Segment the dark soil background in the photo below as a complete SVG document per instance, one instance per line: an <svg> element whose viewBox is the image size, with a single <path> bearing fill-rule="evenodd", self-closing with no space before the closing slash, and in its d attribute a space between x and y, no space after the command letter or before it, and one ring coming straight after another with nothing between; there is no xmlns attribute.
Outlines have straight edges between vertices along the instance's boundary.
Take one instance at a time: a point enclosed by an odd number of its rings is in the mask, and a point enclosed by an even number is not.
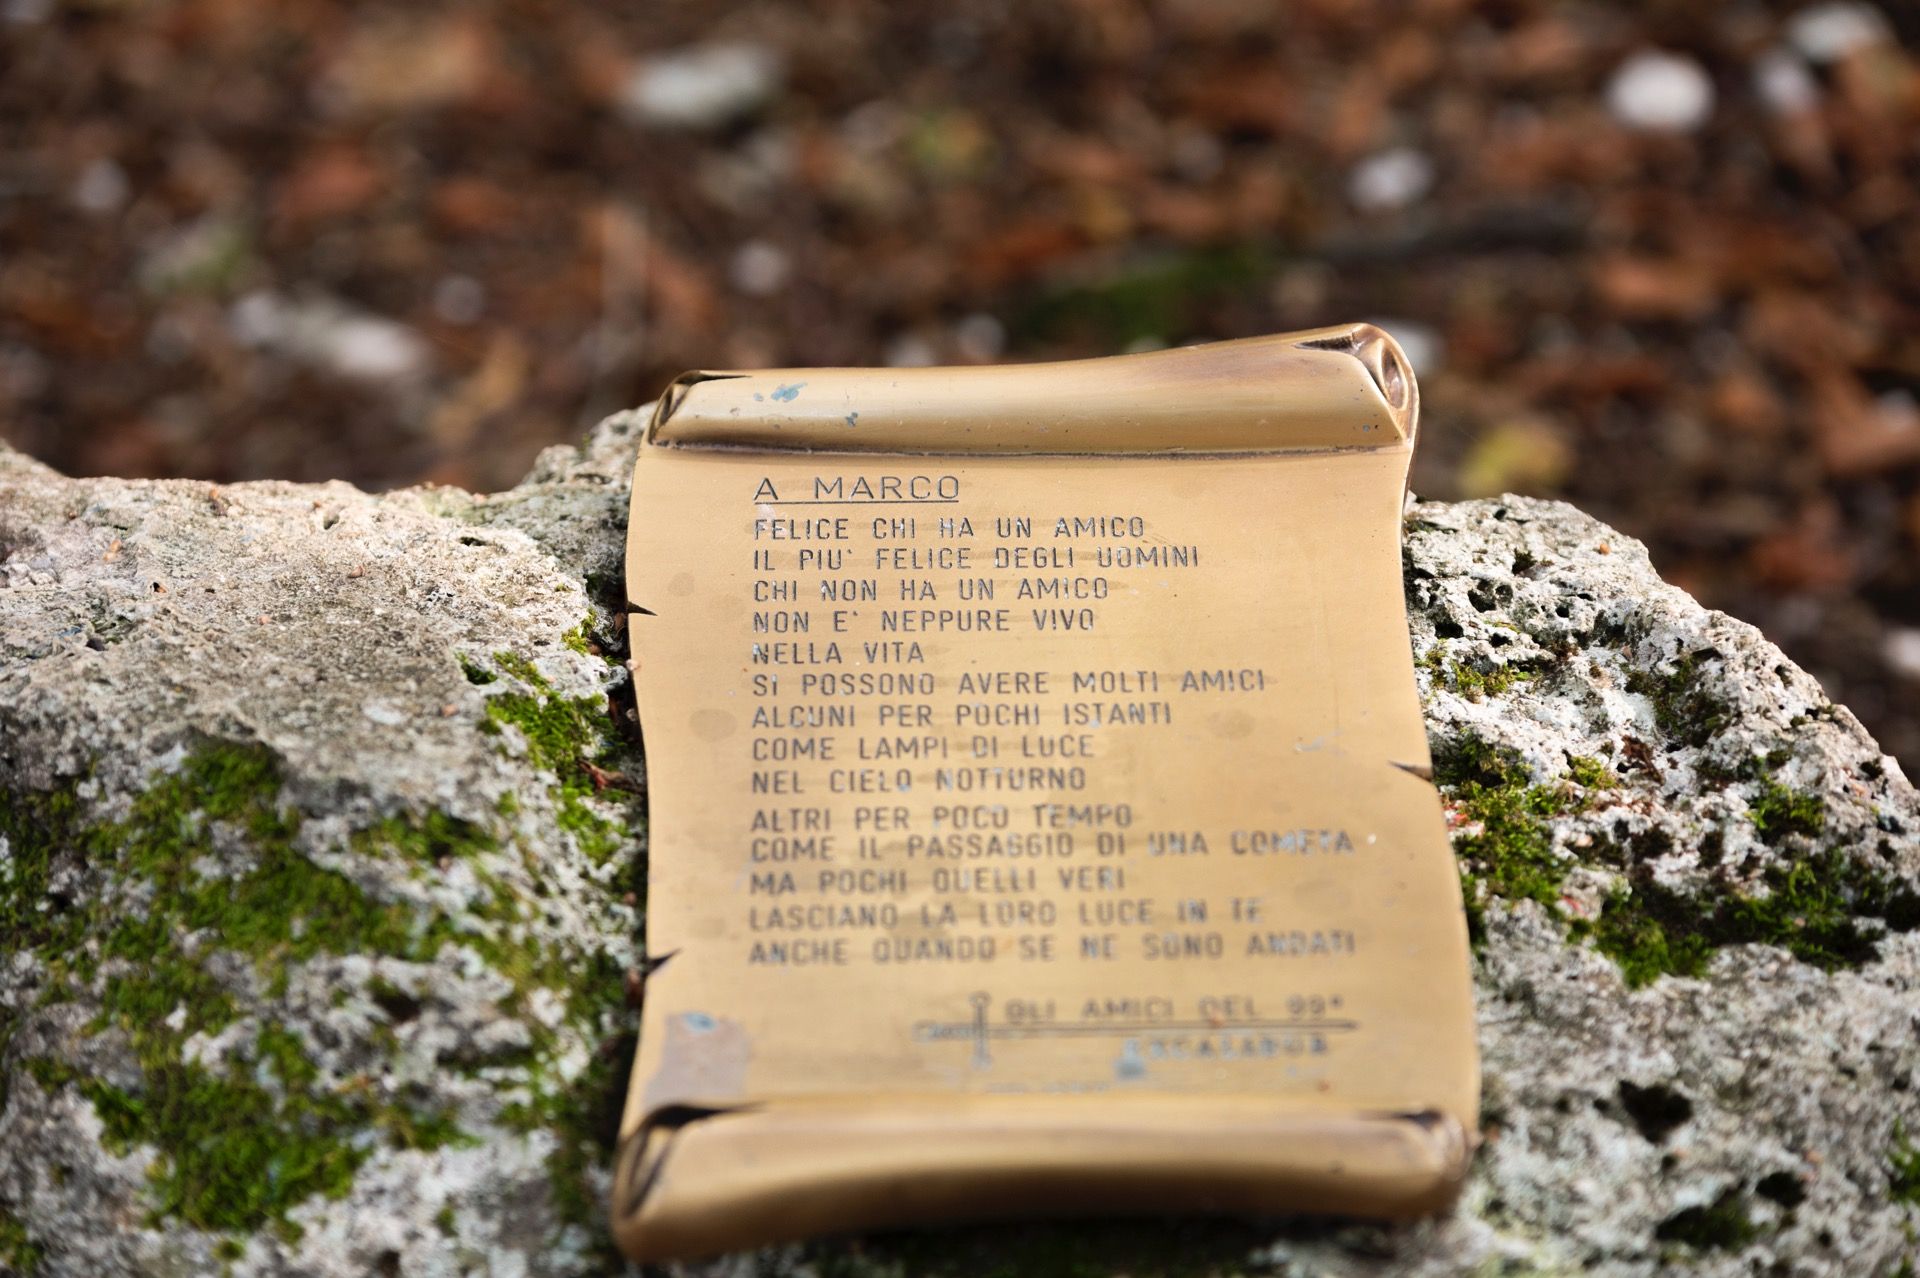
<svg viewBox="0 0 1920 1278"><path fill-rule="evenodd" d="M986 361L1100 353L1370 318L1401 335L1421 371L1427 415L1415 489L1441 498L1514 491L1567 497L1650 543L1661 570L1708 602L1760 624L1920 772L1920 4L1600 3L888 0L792 4L162 0L140 4L0 0L0 435L69 473L503 486L608 410L640 403L686 366Z"/></svg>

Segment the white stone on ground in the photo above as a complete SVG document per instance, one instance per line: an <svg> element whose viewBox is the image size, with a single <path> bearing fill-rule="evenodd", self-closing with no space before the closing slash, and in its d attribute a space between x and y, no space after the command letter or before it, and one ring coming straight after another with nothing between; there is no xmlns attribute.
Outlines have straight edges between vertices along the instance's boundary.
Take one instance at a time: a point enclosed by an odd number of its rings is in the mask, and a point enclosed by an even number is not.
<svg viewBox="0 0 1920 1278"><path fill-rule="evenodd" d="M635 122L664 127L707 131L731 123L764 105L780 88L783 64L777 51L769 46L740 42L719 42L680 48L642 62L631 74L620 98L623 109Z"/></svg>
<svg viewBox="0 0 1920 1278"><path fill-rule="evenodd" d="M1637 130L1667 132L1689 132L1702 126L1711 114L1715 97L1713 83L1704 69L1693 59L1666 51L1646 50L1631 55L1615 72L1606 86L1605 97L1609 112L1622 123Z"/></svg>
<svg viewBox="0 0 1920 1278"><path fill-rule="evenodd" d="M1843 2L1820 4L1797 13L1788 24L1788 39L1810 61L1823 64L1840 60L1865 47L1889 40L1892 34L1885 15L1873 5L1842 0Z"/></svg>
<svg viewBox="0 0 1920 1278"><path fill-rule="evenodd" d="M1410 147L1396 147L1364 158L1353 168L1348 185L1349 200L1359 209L1369 212L1391 211L1411 204L1427 193L1433 183L1434 175L1432 161L1425 153Z"/></svg>

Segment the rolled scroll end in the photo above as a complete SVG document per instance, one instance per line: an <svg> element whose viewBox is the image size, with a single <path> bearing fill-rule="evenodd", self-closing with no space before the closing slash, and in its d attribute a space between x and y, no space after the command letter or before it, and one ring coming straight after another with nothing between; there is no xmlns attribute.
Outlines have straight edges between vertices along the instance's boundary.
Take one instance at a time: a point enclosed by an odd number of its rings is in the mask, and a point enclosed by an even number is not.
<svg viewBox="0 0 1920 1278"><path fill-rule="evenodd" d="M1097 359L1024 365L898 369L793 369L688 372L659 398L648 441L671 447L789 448L815 451L1027 455L1168 454L1411 449L1419 399L1411 366L1393 338L1373 324L1352 325Z"/></svg>

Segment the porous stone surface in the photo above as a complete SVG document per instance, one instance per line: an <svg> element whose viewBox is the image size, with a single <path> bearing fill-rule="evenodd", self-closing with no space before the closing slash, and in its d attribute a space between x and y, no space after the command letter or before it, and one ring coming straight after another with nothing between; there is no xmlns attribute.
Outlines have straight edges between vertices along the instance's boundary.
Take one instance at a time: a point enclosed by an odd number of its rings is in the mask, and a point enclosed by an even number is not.
<svg viewBox="0 0 1920 1278"><path fill-rule="evenodd" d="M434 488L370 496L346 487L67 479L0 447L0 1273L47 1275L617 1274L598 1219L616 1106L631 1044L644 834L643 771L632 726L619 587L625 488L639 417L610 418L581 449L550 450L520 488L487 497ZM1409 506L1405 573L1419 679L1472 919L1486 1097L1482 1152L1457 1212L1420 1225L1186 1220L985 1227L822 1242L679 1267L689 1274L1117 1273L1890 1275L1913 1272L1920 1215L1920 1050L1920 798L1852 717L1756 632L1660 582L1640 545L1562 504L1515 499Z"/></svg>
<svg viewBox="0 0 1920 1278"><path fill-rule="evenodd" d="M487 498L439 488L371 496L345 486L70 480L0 449L0 1017L0 1268L51 1275L588 1273L610 1264L599 1220L611 1111L632 1048L624 979L637 960L641 777L614 612L602 597L621 559L625 456L568 451L511 493ZM624 421L596 437L619 455Z"/></svg>

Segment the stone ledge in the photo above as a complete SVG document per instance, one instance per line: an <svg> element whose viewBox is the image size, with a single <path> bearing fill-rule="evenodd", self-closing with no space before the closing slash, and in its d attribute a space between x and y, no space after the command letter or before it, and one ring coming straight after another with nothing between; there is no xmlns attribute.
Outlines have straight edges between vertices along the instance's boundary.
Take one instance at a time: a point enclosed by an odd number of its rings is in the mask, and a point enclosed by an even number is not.
<svg viewBox="0 0 1920 1278"><path fill-rule="evenodd" d="M549 449L519 488L489 497L436 488L369 496L346 486L70 480L0 448L0 928L15 942L0 977L0 1267L44 1275L618 1273L598 1222L606 1149L632 1040L624 977L636 961L645 779L627 703L619 580L626 477L641 416L620 414L579 449ZM1406 575L1419 677L1476 931L1487 1143L1458 1213L1415 1227L1177 1221L981 1228L812 1245L695 1268L719 1273L1233 1271L1350 1275L1504 1272L1894 1273L1911 1251L1920 1191L1914 992L1920 985L1920 798L1853 719L1756 632L1659 581L1640 545L1562 504L1515 499L1409 506Z"/></svg>

